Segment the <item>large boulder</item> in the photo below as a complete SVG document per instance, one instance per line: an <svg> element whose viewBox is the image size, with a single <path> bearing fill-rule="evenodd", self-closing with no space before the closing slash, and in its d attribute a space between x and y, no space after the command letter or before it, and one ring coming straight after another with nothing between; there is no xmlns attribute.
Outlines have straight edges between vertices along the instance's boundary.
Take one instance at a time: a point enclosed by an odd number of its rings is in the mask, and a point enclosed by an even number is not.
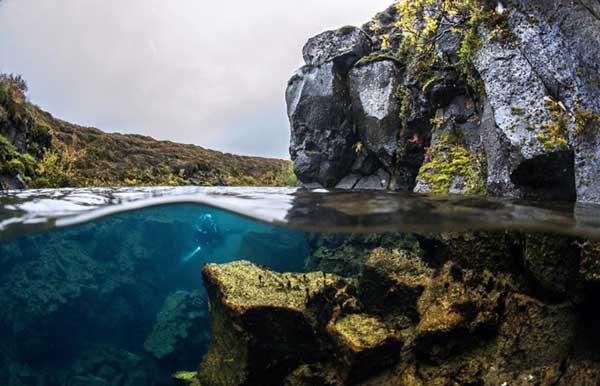
<svg viewBox="0 0 600 386"><path fill-rule="evenodd" d="M360 29L352 26L347 26L337 30L327 31L310 38L303 48L303 56L304 60L307 65L320 65L332 61L336 62L340 67L347 70L360 58L370 53L371 49L371 41L368 35Z"/></svg>
<svg viewBox="0 0 600 386"><path fill-rule="evenodd" d="M211 303L212 341L207 354L200 365L198 374L201 384L230 386L251 384L260 385L280 384L286 374L301 363L320 361L322 354L322 344L315 330L315 321L310 312L311 301L329 288L342 288L345 284L340 277L317 272L304 274L279 274L245 261L239 261L223 265L210 264L205 266L202 273Z"/></svg>
<svg viewBox="0 0 600 386"><path fill-rule="evenodd" d="M297 71L288 83L286 94L287 111L291 128L291 137L290 152L294 165L295 172L301 182L307 185L333 187L349 172L356 156L355 147L357 143L352 120L351 105L346 79L348 72L355 62L371 51L371 41L363 31L354 27L345 27L338 30L325 32L310 39L302 50L306 65Z"/></svg>
<svg viewBox="0 0 600 386"><path fill-rule="evenodd" d="M353 110L354 122L359 139L366 150L375 155L382 164L390 168L395 157L398 146L398 140L401 128L400 111L400 104L396 94L401 81L402 72L397 62L389 60L381 60L355 66L349 73L348 81Z"/></svg>
<svg viewBox="0 0 600 386"><path fill-rule="evenodd" d="M189 360L196 360L196 355L191 353L205 352L210 337L208 330L209 323L207 303L199 290L190 292L181 290L173 293L166 300L157 316L156 322L144 343L144 348L156 358L160 360L176 361L179 366L185 366Z"/></svg>
<svg viewBox="0 0 600 386"><path fill-rule="evenodd" d="M350 101L343 74L332 61L316 66L306 66L297 71L288 84L286 95L287 108L291 127L291 135L290 152L294 165L294 171L302 183L316 183L326 187L334 186L349 170L355 158L355 152L353 147L357 141L354 132L352 123Z"/></svg>
<svg viewBox="0 0 600 386"><path fill-rule="evenodd" d="M568 136L559 102L555 100L543 80L527 58L519 49L495 40L486 40L475 62L477 69L483 80L489 103L482 118L483 140L488 160L488 185L492 193L516 196L544 196L556 199L575 199L575 192L573 166L573 153L568 143Z"/></svg>

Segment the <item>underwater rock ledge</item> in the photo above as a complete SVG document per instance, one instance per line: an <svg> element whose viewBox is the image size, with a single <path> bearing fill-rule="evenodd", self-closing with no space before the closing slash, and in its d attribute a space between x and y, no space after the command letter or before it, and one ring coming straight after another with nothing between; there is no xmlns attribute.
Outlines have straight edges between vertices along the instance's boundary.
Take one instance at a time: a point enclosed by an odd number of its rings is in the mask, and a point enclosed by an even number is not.
<svg viewBox="0 0 600 386"><path fill-rule="evenodd" d="M306 273L277 273L246 261L204 266L203 276L209 297L213 340L194 377L187 372L188 385L218 386L249 385L328 385L332 386L353 385L519 385L596 386L600 381L600 334L596 327L600 319L595 300L600 293L598 277L587 272L589 257L600 262L599 245L587 243L574 249L572 239L549 235L489 234L471 233L397 237L389 236L385 247L368 248L360 274L346 277L321 271ZM565 261L576 250L572 265ZM433 252L433 245L443 245L444 249Z"/></svg>

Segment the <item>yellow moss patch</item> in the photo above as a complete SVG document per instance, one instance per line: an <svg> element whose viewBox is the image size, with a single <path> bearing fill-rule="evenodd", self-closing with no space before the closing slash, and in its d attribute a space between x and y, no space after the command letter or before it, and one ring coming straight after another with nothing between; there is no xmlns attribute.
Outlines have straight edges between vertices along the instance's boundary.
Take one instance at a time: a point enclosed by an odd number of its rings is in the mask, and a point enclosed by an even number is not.
<svg viewBox="0 0 600 386"><path fill-rule="evenodd" d="M320 272L312 272L304 274L294 273L279 273L261 268L247 261L238 261L224 265L210 264L204 267L206 272L210 272L211 276L215 277L222 288L221 292L228 295L222 302L233 308L276 307L303 310L306 306L307 294L313 294L323 289L327 285L331 285L341 279L337 276L330 274L325 275Z"/></svg>
<svg viewBox="0 0 600 386"><path fill-rule="evenodd" d="M561 104L547 97L546 101L546 105L550 112L550 121L545 123L541 127L542 133L536 135L536 139L542 143L547 150L557 150L565 148L568 146L568 133L570 122L570 118L566 112L561 108Z"/></svg>
<svg viewBox="0 0 600 386"><path fill-rule="evenodd" d="M346 343L349 348L356 353L367 349L375 348L385 343L387 339L393 337L393 332L389 329L378 319L364 314L351 314L337 320L329 329Z"/></svg>
<svg viewBox="0 0 600 386"><path fill-rule="evenodd" d="M484 194L486 191L486 173L485 162L481 154L473 154L456 138L450 135L445 135L433 148L429 150L429 161L425 162L420 169L417 181L426 184L431 192L436 193L449 193L453 181L458 177L462 177L464 180L465 194Z"/></svg>
<svg viewBox="0 0 600 386"><path fill-rule="evenodd" d="M172 375L172 379L176 382L176 384L184 386L201 386L201 385L197 377L197 372L192 372L180 371Z"/></svg>

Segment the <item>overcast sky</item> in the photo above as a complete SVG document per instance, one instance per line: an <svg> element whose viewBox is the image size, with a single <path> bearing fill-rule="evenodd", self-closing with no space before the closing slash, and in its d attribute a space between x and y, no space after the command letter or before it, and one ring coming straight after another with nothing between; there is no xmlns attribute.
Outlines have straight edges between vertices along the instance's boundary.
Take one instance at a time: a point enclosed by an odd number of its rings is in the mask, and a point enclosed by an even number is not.
<svg viewBox="0 0 600 386"><path fill-rule="evenodd" d="M19 73L28 81L30 100L60 118L76 123L124 133L138 133L235 153L288 158L289 127L285 113L284 93L287 81L294 69L302 65L301 48L309 37L322 31L350 24L359 25L391 4L392 0L54 0L1 0L0 5L0 72Z"/></svg>

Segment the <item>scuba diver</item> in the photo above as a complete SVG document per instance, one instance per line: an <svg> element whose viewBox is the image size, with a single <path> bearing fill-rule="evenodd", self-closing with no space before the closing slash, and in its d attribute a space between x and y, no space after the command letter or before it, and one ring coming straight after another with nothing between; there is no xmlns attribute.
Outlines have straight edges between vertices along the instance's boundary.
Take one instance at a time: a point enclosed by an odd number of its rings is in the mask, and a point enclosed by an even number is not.
<svg viewBox="0 0 600 386"><path fill-rule="evenodd" d="M220 229L214 220L212 214L205 214L200 216L194 226L196 231L195 239L199 246L204 247L211 247L221 242L223 238L223 234Z"/></svg>
<svg viewBox="0 0 600 386"><path fill-rule="evenodd" d="M227 232L222 232L221 230L215 221L212 214L207 213L200 216L194 225L195 233L194 237L197 245L196 249L181 259L181 263L185 263L192 259L196 254L202 250L205 251L209 251L224 241Z"/></svg>

